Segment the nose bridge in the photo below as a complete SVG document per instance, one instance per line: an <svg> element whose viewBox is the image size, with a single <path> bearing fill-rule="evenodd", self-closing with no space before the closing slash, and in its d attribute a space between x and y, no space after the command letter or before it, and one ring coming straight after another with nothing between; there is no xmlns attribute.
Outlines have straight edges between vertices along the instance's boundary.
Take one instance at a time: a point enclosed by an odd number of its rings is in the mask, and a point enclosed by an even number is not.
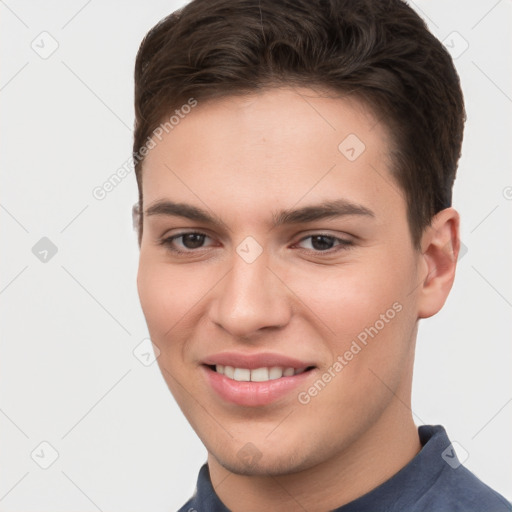
<svg viewBox="0 0 512 512"><path fill-rule="evenodd" d="M233 254L231 271L223 278L223 284L216 297L211 313L214 322L237 337L247 337L265 327L283 327L289 320L291 310L284 288L269 267L270 262L267 254L263 252L253 260L237 253Z"/></svg>

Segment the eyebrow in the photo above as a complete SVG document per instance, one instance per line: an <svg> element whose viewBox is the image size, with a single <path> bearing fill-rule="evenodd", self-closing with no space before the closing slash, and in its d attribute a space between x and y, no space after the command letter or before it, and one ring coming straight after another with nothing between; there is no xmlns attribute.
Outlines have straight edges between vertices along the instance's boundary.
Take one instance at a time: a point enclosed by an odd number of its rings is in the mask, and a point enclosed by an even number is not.
<svg viewBox="0 0 512 512"><path fill-rule="evenodd" d="M297 209L291 209L283 210L273 215L273 227L285 224L304 223L330 218L335 218L345 216L355 215L375 217L374 212L362 205L354 203L344 199L324 202L317 205L308 206Z"/></svg>
<svg viewBox="0 0 512 512"><path fill-rule="evenodd" d="M358 215L375 218L375 213L371 210L364 206L344 199L322 202L321 204L302 207L297 209L286 209L278 212L274 212L272 216L272 227L274 228L282 225L298 223L307 223L324 219ZM186 203L179 203L167 200L161 200L148 207L145 213L148 216L158 215L167 216L176 216L200 222L211 224L226 225L222 220L203 209Z"/></svg>

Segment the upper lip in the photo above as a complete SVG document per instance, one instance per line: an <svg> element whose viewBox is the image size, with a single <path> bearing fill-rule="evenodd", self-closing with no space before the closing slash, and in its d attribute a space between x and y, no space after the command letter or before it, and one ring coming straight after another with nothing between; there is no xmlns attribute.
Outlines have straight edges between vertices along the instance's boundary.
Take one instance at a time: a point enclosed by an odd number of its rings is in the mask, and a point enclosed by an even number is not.
<svg viewBox="0 0 512 512"><path fill-rule="evenodd" d="M209 356L201 362L206 365L218 365L231 366L237 368L254 369L266 367L278 367L300 369L304 369L308 367L315 366L314 362L294 358L284 355L275 353L267 352L251 354L247 354L236 352L223 352Z"/></svg>

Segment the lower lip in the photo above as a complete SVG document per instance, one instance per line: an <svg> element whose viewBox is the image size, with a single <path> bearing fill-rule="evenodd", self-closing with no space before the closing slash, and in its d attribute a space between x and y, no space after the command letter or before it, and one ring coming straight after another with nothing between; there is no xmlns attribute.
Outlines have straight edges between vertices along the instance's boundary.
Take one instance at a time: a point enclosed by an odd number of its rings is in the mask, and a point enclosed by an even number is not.
<svg viewBox="0 0 512 512"><path fill-rule="evenodd" d="M229 378L203 365L201 368L204 373L207 380L218 395L225 400L234 404L244 406L262 406L267 405L285 396L306 381L314 370L309 370L293 376L276 379L263 382L241 381L237 381Z"/></svg>

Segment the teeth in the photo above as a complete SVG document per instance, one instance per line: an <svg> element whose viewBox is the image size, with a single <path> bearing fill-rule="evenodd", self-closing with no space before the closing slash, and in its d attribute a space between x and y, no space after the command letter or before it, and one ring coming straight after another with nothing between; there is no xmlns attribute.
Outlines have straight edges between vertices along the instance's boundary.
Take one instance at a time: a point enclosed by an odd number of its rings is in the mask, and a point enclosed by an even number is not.
<svg viewBox="0 0 512 512"><path fill-rule="evenodd" d="M255 369L251 370L251 381L260 382L268 381L269 379L269 372L268 368L257 368L259 369Z"/></svg>
<svg viewBox="0 0 512 512"><path fill-rule="evenodd" d="M224 375L229 378L232 379L234 379L234 368L230 366L225 366L224 369Z"/></svg>
<svg viewBox="0 0 512 512"><path fill-rule="evenodd" d="M216 365L216 372L222 374L231 379L238 381L244 381L263 382L278 379L282 377L288 377L302 373L307 369L303 368L297 369L290 367L285 368L283 367L264 367L255 369L235 368L230 366Z"/></svg>
<svg viewBox="0 0 512 512"><path fill-rule="evenodd" d="M251 372L249 369L235 368L234 373L234 380L239 381L250 381L251 379Z"/></svg>
<svg viewBox="0 0 512 512"><path fill-rule="evenodd" d="M280 378L283 376L283 369L280 367L273 367L269 369L269 379L272 380Z"/></svg>

